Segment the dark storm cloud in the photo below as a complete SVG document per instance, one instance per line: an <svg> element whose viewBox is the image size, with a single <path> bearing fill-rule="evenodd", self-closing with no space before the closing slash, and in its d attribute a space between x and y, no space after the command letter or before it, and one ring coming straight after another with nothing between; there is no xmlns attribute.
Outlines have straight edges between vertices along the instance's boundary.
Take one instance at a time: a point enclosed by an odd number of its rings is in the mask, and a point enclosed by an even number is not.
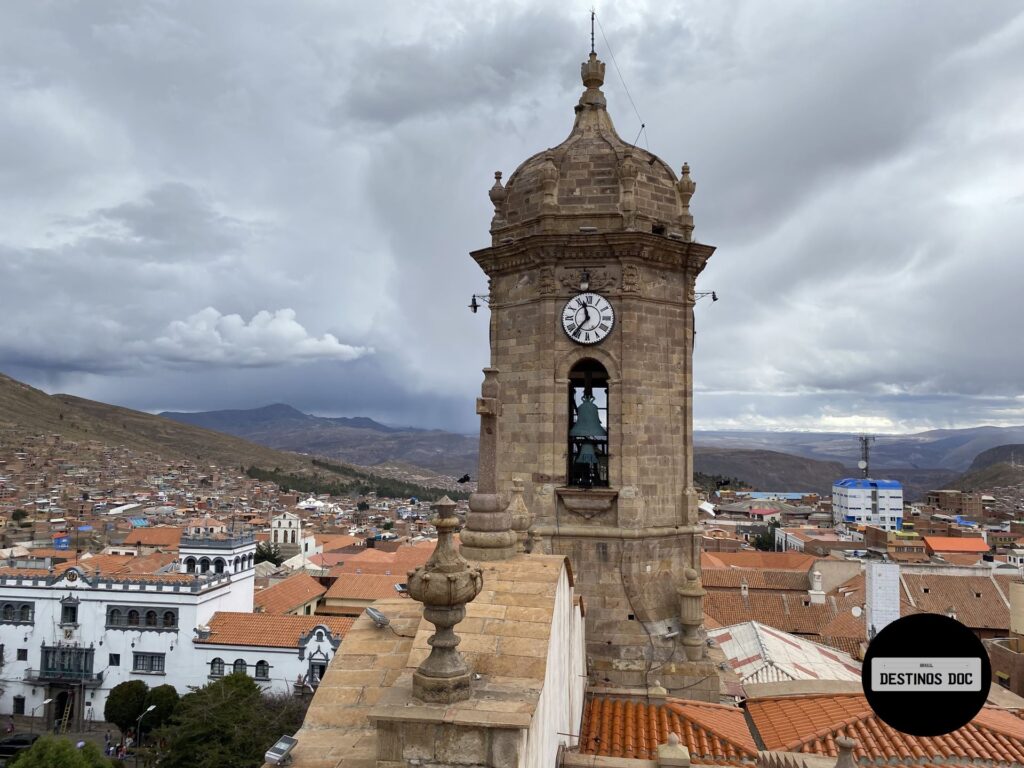
<svg viewBox="0 0 1024 768"><path fill-rule="evenodd" d="M0 13L0 194L4 199L0 251L0 369L43 386L151 410L241 407L279 401L322 413L370 415L388 422L473 428L472 399L487 361L487 316L466 311L470 294L486 291L486 279L466 253L487 244L492 175L565 138L571 126L589 30L587 7L529 3L322 4L70 2L62 5L9 3ZM697 306L696 402L698 425L879 430L1024 421L1024 355L1019 354L1021 264L1016 247L1024 234L1024 105L1017 80L1024 67L1024 18L1015 3L901 5L889 3L704 2L599 7L602 25L648 131L639 139L676 168L687 160L694 167L696 236L719 247L699 283L723 299ZM620 135L632 142L641 128L599 30L598 51L608 64L605 92Z"/></svg>

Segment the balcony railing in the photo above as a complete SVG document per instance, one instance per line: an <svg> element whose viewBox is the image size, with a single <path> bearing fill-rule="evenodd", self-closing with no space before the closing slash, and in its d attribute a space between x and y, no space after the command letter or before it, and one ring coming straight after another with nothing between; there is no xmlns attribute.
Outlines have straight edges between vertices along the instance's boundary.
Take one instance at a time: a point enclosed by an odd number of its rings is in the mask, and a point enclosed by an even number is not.
<svg viewBox="0 0 1024 768"><path fill-rule="evenodd" d="M182 535L179 544L179 548L190 548L232 549L255 542L255 532L234 532L236 533L218 534L213 536L205 535Z"/></svg>
<svg viewBox="0 0 1024 768"><path fill-rule="evenodd" d="M57 669L29 669L25 671L25 679L32 682L64 682L91 685L97 685L102 682L103 672Z"/></svg>

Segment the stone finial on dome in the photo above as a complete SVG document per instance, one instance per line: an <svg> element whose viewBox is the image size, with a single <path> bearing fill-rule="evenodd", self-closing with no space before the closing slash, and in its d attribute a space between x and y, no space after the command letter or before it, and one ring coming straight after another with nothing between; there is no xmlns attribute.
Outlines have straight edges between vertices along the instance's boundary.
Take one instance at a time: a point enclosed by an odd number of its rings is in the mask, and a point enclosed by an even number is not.
<svg viewBox="0 0 1024 768"><path fill-rule="evenodd" d="M606 100L600 89L604 82L605 64L598 59L596 53L592 51L587 62L581 64L581 75L583 83L587 90L581 96L577 110L582 109L588 106L602 108L606 108Z"/></svg>
<svg viewBox="0 0 1024 768"><path fill-rule="evenodd" d="M494 207L494 214L492 220L492 229L505 224L503 211L506 198L507 198L507 191L501 183L502 171L495 171L494 176L495 180L494 184L489 191L489 197Z"/></svg>
<svg viewBox="0 0 1024 768"><path fill-rule="evenodd" d="M681 212L681 225L683 230L684 240L688 242L692 241L692 233L694 225L693 217L690 211L690 202L697 186L690 176L690 168L687 162L683 164L681 171L680 179L676 184L677 192L682 211Z"/></svg>

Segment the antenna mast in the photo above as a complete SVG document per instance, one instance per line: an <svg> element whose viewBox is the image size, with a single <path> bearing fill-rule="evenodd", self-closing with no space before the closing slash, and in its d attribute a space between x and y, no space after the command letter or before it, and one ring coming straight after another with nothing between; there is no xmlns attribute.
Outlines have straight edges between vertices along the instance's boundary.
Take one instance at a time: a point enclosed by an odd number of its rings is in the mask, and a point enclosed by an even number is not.
<svg viewBox="0 0 1024 768"><path fill-rule="evenodd" d="M860 435L859 439L861 446L861 459L858 465L862 473L862 477L866 479L870 477L869 461L870 443L875 442L875 437L870 435Z"/></svg>

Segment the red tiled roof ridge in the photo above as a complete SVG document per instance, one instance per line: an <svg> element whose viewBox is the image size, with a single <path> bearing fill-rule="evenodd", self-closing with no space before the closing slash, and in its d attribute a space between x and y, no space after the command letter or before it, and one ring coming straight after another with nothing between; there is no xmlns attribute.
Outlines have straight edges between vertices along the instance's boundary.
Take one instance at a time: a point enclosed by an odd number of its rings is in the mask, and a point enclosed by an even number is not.
<svg viewBox="0 0 1024 768"><path fill-rule="evenodd" d="M1016 729L1017 733L1003 731L987 717L979 724L978 719L986 713L996 714L1004 711L985 706L976 718L957 731L932 737L915 737L895 730L885 724L869 709L861 715L846 718L786 744L781 751L838 756L835 737L843 735L858 741L854 751L856 760L874 762L881 758L930 762L961 758L1002 763L1020 763L1024 756L1024 745L1018 743L1024 739L1024 727Z"/></svg>
<svg viewBox="0 0 1024 768"><path fill-rule="evenodd" d="M714 702L709 702L686 699L670 696L666 698L666 704L676 704L703 708L736 711L743 711L738 707L733 705Z"/></svg>
<svg viewBox="0 0 1024 768"><path fill-rule="evenodd" d="M865 699L865 709L862 713L842 719L828 726L824 726L811 734L800 737L785 745L781 751L796 752L803 752L805 747L816 741L831 738L838 733L845 734L847 728L854 726L859 722L875 717L873 712ZM863 745L858 745L857 749L861 749Z"/></svg>
<svg viewBox="0 0 1024 768"><path fill-rule="evenodd" d="M580 751L584 754L632 759L655 759L657 745L664 742L669 732L675 731L698 763L709 764L736 765L753 762L757 755L756 750L737 742L735 738L706 727L702 722L692 718L693 710L681 715L672 702L648 702L647 697L626 697L597 695L587 699L581 723ZM727 707L743 725L746 735L753 744L742 709Z"/></svg>
<svg viewBox="0 0 1024 768"><path fill-rule="evenodd" d="M749 700L752 703L761 703L771 701L777 701L819 699L823 698L832 700L841 699L845 699L864 698L864 694L860 692L850 692L845 691L839 692L777 694L768 696L758 696Z"/></svg>
<svg viewBox="0 0 1024 768"><path fill-rule="evenodd" d="M710 723L704 718L699 716L709 714L699 710L709 710L716 713L725 711L732 712L742 716L744 712L738 708L709 701L695 701L684 699L666 699L666 706L678 715L685 718L701 728L716 736L725 742L731 744L744 754L756 757L758 748L750 729L745 723L745 715L743 722L743 734L749 739L749 743L741 743L736 740L736 734L729 732L716 723Z"/></svg>
<svg viewBox="0 0 1024 768"><path fill-rule="evenodd" d="M666 706L677 714L688 719L696 725L715 736L724 743L731 746L743 755L754 757L758 756L756 743L748 730L746 734L750 741L749 745L740 743L735 736L716 724L709 723L702 718L696 719L692 716L693 712L686 712L691 707L687 705L681 705L675 702L666 702ZM739 708L726 705L717 705L724 709L735 710L743 713Z"/></svg>

